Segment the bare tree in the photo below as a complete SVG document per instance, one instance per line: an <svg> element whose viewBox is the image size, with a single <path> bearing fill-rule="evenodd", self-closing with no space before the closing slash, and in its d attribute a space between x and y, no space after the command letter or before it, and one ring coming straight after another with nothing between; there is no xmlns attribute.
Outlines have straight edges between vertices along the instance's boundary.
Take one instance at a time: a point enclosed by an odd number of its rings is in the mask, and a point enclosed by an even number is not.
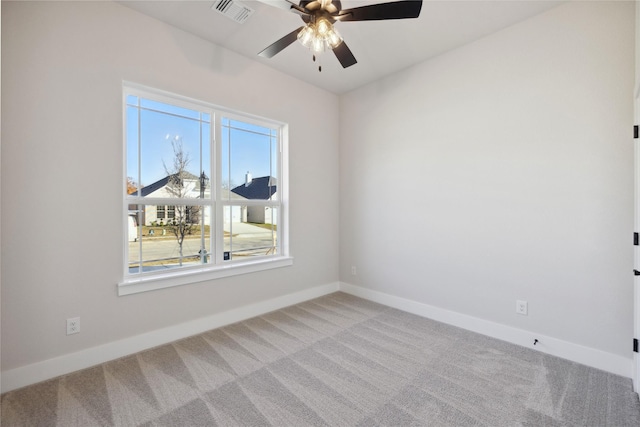
<svg viewBox="0 0 640 427"><path fill-rule="evenodd" d="M183 150L182 141L178 138L172 139L172 146L174 154L173 160L173 164L171 169L163 162L164 169L168 176L168 180L166 190L172 197L180 199L186 199L190 190L186 185L186 180L192 176L187 170L190 160L189 155ZM174 218L168 221L167 227L176 238L179 248L179 263L181 267L183 263L183 243L186 236L192 234L198 223L200 211L199 207L184 204L175 206L175 214Z"/></svg>

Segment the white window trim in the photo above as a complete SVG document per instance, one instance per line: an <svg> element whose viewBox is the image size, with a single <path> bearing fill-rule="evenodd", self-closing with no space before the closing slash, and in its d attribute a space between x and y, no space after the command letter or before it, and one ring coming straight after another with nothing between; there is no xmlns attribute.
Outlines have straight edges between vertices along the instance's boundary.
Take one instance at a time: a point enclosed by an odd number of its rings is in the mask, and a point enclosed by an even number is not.
<svg viewBox="0 0 640 427"><path fill-rule="evenodd" d="M288 256L281 256L265 259L257 259L240 263L231 261L227 264L204 268L199 266L195 267L185 267L181 269L162 274L157 274L153 276L143 276L121 282L118 287L118 295L121 296L156 290L213 280L227 277L264 271L293 265L293 258Z"/></svg>
<svg viewBox="0 0 640 427"><path fill-rule="evenodd" d="M293 265L293 258L290 253L288 230L289 219L288 204L288 124L232 110L212 104L130 82L123 81L123 154L124 183L127 179L126 156L127 145L126 136L126 96L131 95L154 99L174 105L191 109L195 105L212 110L212 120L220 121L219 115L234 119L247 120L270 127L277 125L280 129L279 141L280 151L278 182L278 202L267 202L267 204L280 207L280 214L278 228L280 255L260 257L244 260L232 260L217 264L196 265L172 269L165 272L142 273L134 275L128 275L128 260L124 258L128 250L128 233L122 232L123 246L122 256L123 268L123 276L117 286L119 296L128 295L207 281L233 276L269 270ZM221 145L216 141L221 141L219 123L212 123L212 137L215 141L211 151L212 169L215 173L215 184L218 188L222 178L221 171L217 162L221 155ZM216 187L216 198L211 205L213 210L215 229L222 229L223 216L222 211L224 206L237 204L221 201ZM131 202L125 193L123 200L123 231L128 230L128 207ZM218 251L223 247L216 241L213 247ZM190 200L189 204L199 205L198 199ZM146 204L153 204L153 199L145 200Z"/></svg>

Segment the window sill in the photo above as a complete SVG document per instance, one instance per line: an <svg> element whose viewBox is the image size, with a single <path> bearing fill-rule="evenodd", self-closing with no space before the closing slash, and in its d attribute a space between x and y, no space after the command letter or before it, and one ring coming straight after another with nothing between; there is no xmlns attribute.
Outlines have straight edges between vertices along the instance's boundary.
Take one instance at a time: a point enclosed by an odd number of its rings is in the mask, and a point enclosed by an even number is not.
<svg viewBox="0 0 640 427"><path fill-rule="evenodd" d="M163 274L157 274L132 278L127 278L118 284L118 296L122 296L161 289L206 281L227 277L279 268L293 265L293 257L282 257L272 258L240 263L231 263L214 267L208 266L204 268L196 268Z"/></svg>

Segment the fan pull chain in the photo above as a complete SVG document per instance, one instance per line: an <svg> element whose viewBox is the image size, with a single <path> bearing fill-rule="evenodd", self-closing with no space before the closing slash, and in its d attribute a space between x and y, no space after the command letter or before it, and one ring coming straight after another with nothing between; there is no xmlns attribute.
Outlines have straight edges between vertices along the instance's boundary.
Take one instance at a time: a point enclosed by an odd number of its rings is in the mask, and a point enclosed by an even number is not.
<svg viewBox="0 0 640 427"><path fill-rule="evenodd" d="M314 53L312 57L314 62L318 61L318 71L320 72L322 71L322 67L320 59L320 57L316 57L316 56Z"/></svg>

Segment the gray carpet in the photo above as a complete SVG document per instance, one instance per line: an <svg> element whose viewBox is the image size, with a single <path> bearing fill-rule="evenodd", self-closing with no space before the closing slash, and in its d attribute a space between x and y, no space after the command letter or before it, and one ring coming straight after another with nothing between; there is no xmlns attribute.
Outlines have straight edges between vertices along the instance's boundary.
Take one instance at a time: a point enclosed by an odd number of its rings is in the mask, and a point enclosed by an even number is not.
<svg viewBox="0 0 640 427"><path fill-rule="evenodd" d="M308 426L640 426L640 403L632 388L631 380L403 312L341 293L330 295L71 374L2 395L2 426Z"/></svg>

